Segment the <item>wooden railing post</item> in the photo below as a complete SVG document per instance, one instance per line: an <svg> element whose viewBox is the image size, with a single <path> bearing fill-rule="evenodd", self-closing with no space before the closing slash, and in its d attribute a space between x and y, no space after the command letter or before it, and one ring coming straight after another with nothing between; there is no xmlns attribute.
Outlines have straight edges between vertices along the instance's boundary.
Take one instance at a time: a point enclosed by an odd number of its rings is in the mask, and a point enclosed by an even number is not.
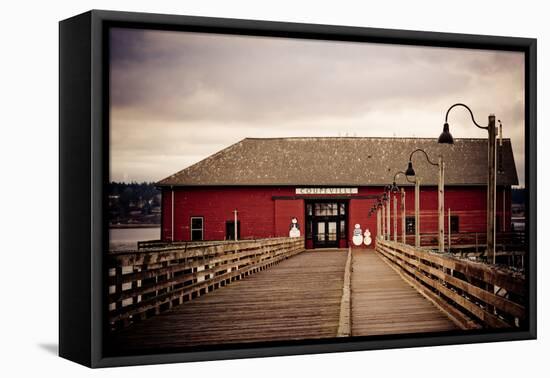
<svg viewBox="0 0 550 378"><path fill-rule="evenodd" d="M527 311L525 304L527 293L526 279L524 275L504 268L457 258L418 248L386 241L380 241L375 248L380 257L401 274L404 279L435 304L463 329L488 328L508 328L521 327L523 322L527 320ZM494 286L498 286L501 290L495 291Z"/></svg>
<svg viewBox="0 0 550 378"><path fill-rule="evenodd" d="M195 298L271 266L304 250L304 238L272 238L256 240L203 242L190 245L159 244L155 247L151 246L144 250L112 252L108 255L109 287L108 293L109 323L113 329L126 326L139 319L168 310L173 305Z"/></svg>

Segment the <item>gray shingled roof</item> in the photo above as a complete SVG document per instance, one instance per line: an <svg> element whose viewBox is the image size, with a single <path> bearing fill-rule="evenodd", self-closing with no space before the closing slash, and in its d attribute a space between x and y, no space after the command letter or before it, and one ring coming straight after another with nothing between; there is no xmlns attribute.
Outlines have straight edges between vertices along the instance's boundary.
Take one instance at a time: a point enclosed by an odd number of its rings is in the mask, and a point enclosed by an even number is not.
<svg viewBox="0 0 550 378"><path fill-rule="evenodd" d="M437 139L419 138L373 138L351 137L304 137L302 138L246 138L193 165L158 182L158 186L255 185L321 185L342 186L383 185L391 182L395 172L406 169L409 156L412 151L418 148L423 148L434 162L441 153L445 164L445 185L486 185L487 169L487 139L455 139L455 145L438 144ZM504 139L502 152L504 172L497 175L497 184L502 185L518 185L518 179L510 139ZM437 185L437 168L428 164L422 153L416 153L413 158L414 167L423 185ZM397 182L403 182L402 175Z"/></svg>

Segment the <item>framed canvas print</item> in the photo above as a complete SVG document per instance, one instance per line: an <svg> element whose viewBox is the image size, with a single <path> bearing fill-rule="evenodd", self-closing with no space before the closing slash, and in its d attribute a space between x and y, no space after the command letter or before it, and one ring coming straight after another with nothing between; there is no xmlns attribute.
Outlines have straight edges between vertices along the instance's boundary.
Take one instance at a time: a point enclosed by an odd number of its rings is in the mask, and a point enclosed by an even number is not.
<svg viewBox="0 0 550 378"><path fill-rule="evenodd" d="M94 367L529 339L536 338L536 40L532 39L101 11L92 11L60 22L60 356Z"/></svg>

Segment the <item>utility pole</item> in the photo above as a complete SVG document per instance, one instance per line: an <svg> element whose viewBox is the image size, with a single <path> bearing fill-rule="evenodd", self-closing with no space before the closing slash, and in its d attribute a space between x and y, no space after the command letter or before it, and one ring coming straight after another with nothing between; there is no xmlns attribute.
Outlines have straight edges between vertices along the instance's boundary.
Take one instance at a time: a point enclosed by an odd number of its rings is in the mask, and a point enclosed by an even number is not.
<svg viewBox="0 0 550 378"><path fill-rule="evenodd" d="M382 234L381 221L381 212L380 208L377 208L377 239L380 239Z"/></svg>
<svg viewBox="0 0 550 378"><path fill-rule="evenodd" d="M402 243L406 245L406 220L405 201L405 189L401 187L401 202L402 226Z"/></svg>
<svg viewBox="0 0 550 378"><path fill-rule="evenodd" d="M442 253L444 252L444 163L441 156L439 156L438 161L439 176L438 181L438 218L439 248L439 252Z"/></svg>
<svg viewBox="0 0 550 378"><path fill-rule="evenodd" d="M387 240L390 241L391 241L391 233L390 218L391 198L391 193L389 193L389 195L387 199L386 214L386 220Z"/></svg>
<svg viewBox="0 0 550 378"><path fill-rule="evenodd" d="M172 243L175 239L174 238L174 211L175 207L174 200L175 196L174 195L174 190L172 186L171 188L171 239Z"/></svg>
<svg viewBox="0 0 550 378"><path fill-rule="evenodd" d="M237 241L238 241L238 215L237 217L238 212L236 208L234 211L234 240Z"/></svg>
<svg viewBox="0 0 550 378"><path fill-rule="evenodd" d="M397 208L398 204L397 201L397 197L394 193L393 195L393 201L394 209L393 216L394 236L394 242L397 242Z"/></svg>
<svg viewBox="0 0 550 378"><path fill-rule="evenodd" d="M386 240L386 205L385 201L382 201L382 239Z"/></svg>
<svg viewBox="0 0 550 378"><path fill-rule="evenodd" d="M487 200L488 204L487 219L487 261L495 265L496 260L495 247L496 242L495 227L496 188L496 136L495 115L489 115L488 132L488 183Z"/></svg>
<svg viewBox="0 0 550 378"><path fill-rule="evenodd" d="M449 253L451 253L451 210L449 207L448 212L448 243Z"/></svg>
<svg viewBox="0 0 550 378"><path fill-rule="evenodd" d="M416 247L420 247L420 180L417 176L415 179L415 245Z"/></svg>

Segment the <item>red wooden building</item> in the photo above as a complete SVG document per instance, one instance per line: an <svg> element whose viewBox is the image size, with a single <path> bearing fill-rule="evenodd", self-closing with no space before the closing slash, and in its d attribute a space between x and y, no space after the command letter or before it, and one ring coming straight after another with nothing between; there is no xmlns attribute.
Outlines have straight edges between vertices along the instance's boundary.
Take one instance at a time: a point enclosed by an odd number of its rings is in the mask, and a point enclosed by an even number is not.
<svg viewBox="0 0 550 378"><path fill-rule="evenodd" d="M247 138L220 151L213 155L158 182L162 192L162 216L161 239L165 241L218 240L233 239L235 230L239 239L278 237L288 236L293 218L297 219L300 231L308 248L346 247L351 244L355 224L359 224L363 234L368 228L374 241L376 234L376 215L369 216L370 209L387 184L391 184L395 173L406 169L410 153L418 148L423 148L434 161L440 154L445 164L445 210L451 209L451 230L453 234L477 232L484 233L486 229L487 139L455 139L455 145L438 144L436 139L412 138L347 138L313 137L309 138ZM510 140L505 139L497 154L500 168L497 175L497 233L511 228L511 186L519 184ZM414 154L413 161L416 173L421 180L420 209L420 233L437 233L437 191L438 169L428 164L423 154ZM406 233L414 234L414 187L400 174L396 183L406 189ZM401 218L398 222L398 234L401 234ZM450 226L445 215L445 231Z"/></svg>

